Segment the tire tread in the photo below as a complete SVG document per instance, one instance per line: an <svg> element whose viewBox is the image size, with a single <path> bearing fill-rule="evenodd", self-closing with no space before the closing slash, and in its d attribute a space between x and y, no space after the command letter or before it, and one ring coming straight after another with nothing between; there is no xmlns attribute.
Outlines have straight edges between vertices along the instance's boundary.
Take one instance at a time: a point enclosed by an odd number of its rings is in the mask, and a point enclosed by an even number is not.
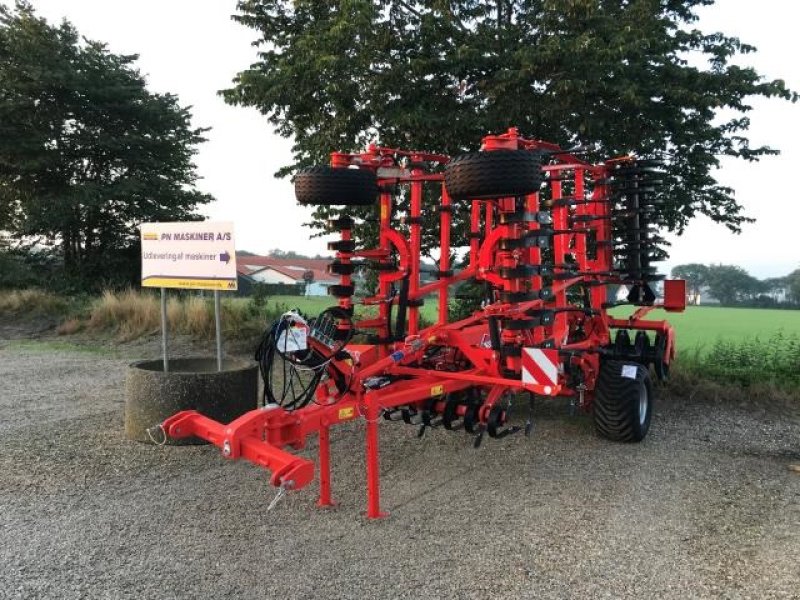
<svg viewBox="0 0 800 600"><path fill-rule="evenodd" d="M649 373L646 367L626 361L616 361L610 360L602 363L595 390L595 397L593 403L593 414L595 427L599 435L613 441L628 442L639 442L646 436L653 411L653 389ZM649 413L643 426L639 422L639 393L642 385L646 386L650 400ZM635 380L622 376L622 368L626 365L636 366L637 372Z"/></svg>

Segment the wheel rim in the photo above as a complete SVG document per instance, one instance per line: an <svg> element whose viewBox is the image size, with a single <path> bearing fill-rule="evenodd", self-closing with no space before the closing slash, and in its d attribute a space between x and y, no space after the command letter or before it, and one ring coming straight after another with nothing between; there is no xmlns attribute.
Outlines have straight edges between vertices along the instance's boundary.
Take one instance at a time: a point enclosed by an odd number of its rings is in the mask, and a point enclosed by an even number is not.
<svg viewBox="0 0 800 600"><path fill-rule="evenodd" d="M639 397L639 420L640 426L644 426L647 416L649 405L649 399L646 385L642 385L640 388Z"/></svg>

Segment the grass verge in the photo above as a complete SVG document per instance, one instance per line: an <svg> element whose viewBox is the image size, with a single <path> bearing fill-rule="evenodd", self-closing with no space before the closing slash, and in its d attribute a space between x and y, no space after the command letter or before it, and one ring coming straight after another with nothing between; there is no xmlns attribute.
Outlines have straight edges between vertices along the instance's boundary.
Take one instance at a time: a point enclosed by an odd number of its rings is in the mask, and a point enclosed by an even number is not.
<svg viewBox="0 0 800 600"><path fill-rule="evenodd" d="M781 389L800 396L800 336L778 332L767 338L754 337L736 340L719 339L706 351L681 352L679 356L679 363L686 374L696 378L745 389L752 389L760 387L767 389Z"/></svg>

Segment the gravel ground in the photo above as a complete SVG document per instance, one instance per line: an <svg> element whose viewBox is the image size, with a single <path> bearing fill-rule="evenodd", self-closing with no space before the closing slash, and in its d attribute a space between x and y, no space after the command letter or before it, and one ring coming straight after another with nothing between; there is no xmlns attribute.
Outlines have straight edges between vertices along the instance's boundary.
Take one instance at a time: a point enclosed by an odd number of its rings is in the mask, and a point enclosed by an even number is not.
<svg viewBox="0 0 800 600"><path fill-rule="evenodd" d="M537 412L534 436L487 440L478 451L464 434L436 431L418 441L415 429L396 423L381 424L383 502L391 517L369 523L361 515L365 502L363 426L354 423L333 431L334 495L340 506L325 511L315 508L316 485L288 495L272 513L264 510L273 493L263 472L249 464L227 462L211 447L157 448L126 441L122 436L123 384L128 358L0 343L0 598L627 598L800 598L800 476L786 467L800 461L800 418L771 409L722 406L666 399L659 404L649 438L640 445L618 445L597 439L587 416L569 417L563 405L542 406Z"/></svg>

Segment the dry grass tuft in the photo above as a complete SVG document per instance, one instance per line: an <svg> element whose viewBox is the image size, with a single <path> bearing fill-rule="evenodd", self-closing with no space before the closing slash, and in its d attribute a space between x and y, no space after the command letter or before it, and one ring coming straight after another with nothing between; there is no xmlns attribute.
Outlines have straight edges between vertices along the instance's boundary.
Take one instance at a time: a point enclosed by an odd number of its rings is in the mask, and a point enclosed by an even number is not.
<svg viewBox="0 0 800 600"><path fill-rule="evenodd" d="M109 332L116 335L119 341L128 341L158 332L160 328L160 303L157 295L145 291L127 290L122 292L105 292L93 305L87 325L88 330L94 332ZM215 333L213 298L194 295L186 297L170 297L167 306L167 315L170 331L176 334L183 334L202 339L211 339ZM222 302L222 312L223 332L226 337L253 340L261 333L267 324L268 316L266 312L255 309L252 303L244 299L234 298L224 298Z"/></svg>
<svg viewBox="0 0 800 600"><path fill-rule="evenodd" d="M211 336L214 330L213 301L200 297L194 296L187 299L183 302L183 314L181 323L175 327L177 330L196 337L205 338Z"/></svg>
<svg viewBox="0 0 800 600"><path fill-rule="evenodd" d="M111 331L115 333L120 341L127 341L156 332L160 326L160 310L158 298L151 294L143 294L130 289L122 292L107 291L94 303L88 323L88 329L95 331Z"/></svg>
<svg viewBox="0 0 800 600"><path fill-rule="evenodd" d="M59 335L72 335L82 330L84 326L84 322L77 318L71 318L58 325L55 332Z"/></svg>
<svg viewBox="0 0 800 600"><path fill-rule="evenodd" d="M0 315L62 315L68 310L68 303L65 299L54 294L38 289L33 289L4 291L0 292Z"/></svg>

